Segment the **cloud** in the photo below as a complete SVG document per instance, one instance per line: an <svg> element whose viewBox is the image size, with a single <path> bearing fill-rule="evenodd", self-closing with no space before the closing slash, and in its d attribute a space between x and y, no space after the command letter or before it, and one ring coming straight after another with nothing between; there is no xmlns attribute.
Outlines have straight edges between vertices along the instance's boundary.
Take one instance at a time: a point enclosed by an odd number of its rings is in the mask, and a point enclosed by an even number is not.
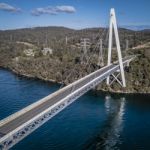
<svg viewBox="0 0 150 150"><path fill-rule="evenodd" d="M58 12L72 13L75 13L76 11L76 9L72 6L57 6L56 9Z"/></svg>
<svg viewBox="0 0 150 150"><path fill-rule="evenodd" d="M43 14L58 15L56 14L63 13L75 13L76 11L76 9L72 6L55 6L57 7L47 6L49 7L41 8L37 8L34 10L32 10L31 14L35 16L39 16Z"/></svg>
<svg viewBox="0 0 150 150"><path fill-rule="evenodd" d="M11 12L20 12L22 10L20 8L16 8L8 4L4 3L0 3L0 10Z"/></svg>

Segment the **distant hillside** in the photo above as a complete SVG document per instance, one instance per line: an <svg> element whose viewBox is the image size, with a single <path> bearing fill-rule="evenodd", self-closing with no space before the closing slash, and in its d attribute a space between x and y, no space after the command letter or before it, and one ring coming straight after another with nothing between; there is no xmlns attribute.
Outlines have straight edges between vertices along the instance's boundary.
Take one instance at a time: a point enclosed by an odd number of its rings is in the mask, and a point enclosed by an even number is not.
<svg viewBox="0 0 150 150"><path fill-rule="evenodd" d="M150 29L143 29L145 30L141 30L141 32L145 32L150 33Z"/></svg>
<svg viewBox="0 0 150 150"><path fill-rule="evenodd" d="M50 46L50 47L58 49L58 46L55 46L59 43L60 44L65 42L65 38L68 37L68 41L72 43L74 42L78 42L81 38L88 38L93 42L94 39L95 41L97 37L102 36L104 36L100 38L103 38L105 45L107 45L108 33L108 29L102 28L91 28L80 30L75 30L63 27L38 27L34 28L29 28L13 30L0 31L0 41L3 42L13 42L17 41L26 42L33 44L40 47L44 45ZM148 30L138 31L134 31L126 29L121 28L119 29L121 44L122 42L122 47L125 47L125 39L127 39L131 42L129 42L129 47L134 47L140 44L140 42L145 42L148 38L149 40L150 36L149 32L146 31Z"/></svg>
<svg viewBox="0 0 150 150"><path fill-rule="evenodd" d="M31 28L12 30L0 31L0 66L11 69L16 73L22 75L28 76L50 81L60 82L66 84L68 84L74 81L99 68L97 65L99 50L100 49L96 49L99 38L103 38L104 60L106 65L107 58L108 38L108 29L104 28L91 28L79 30L76 30L63 27L39 27L35 28ZM107 89L106 84L103 84L97 87L97 90L109 90L114 92L143 93L150 93L150 52L150 33L149 29L140 31L136 31L120 28L119 30L119 34L123 56L131 54L140 54L138 58L133 62L131 64L126 75L128 88L124 89L120 88L117 84L113 85L111 89ZM88 38L91 44L88 50L87 57L89 57L91 65L87 62L80 44L82 38ZM43 55L42 51L44 48L48 48L52 50L52 54ZM125 51L127 45L126 44L128 40L128 50ZM116 56L113 52L114 59ZM30 53L33 56L28 56ZM26 53L29 53L27 56Z"/></svg>
<svg viewBox="0 0 150 150"><path fill-rule="evenodd" d="M0 31L0 40L3 41L7 41L12 42L16 41L29 42L33 44L40 45L45 43L45 42L47 38L49 44L51 40L60 39L67 35L72 33L74 31L71 29L66 28L62 27L38 27L36 28L29 28L13 30Z"/></svg>

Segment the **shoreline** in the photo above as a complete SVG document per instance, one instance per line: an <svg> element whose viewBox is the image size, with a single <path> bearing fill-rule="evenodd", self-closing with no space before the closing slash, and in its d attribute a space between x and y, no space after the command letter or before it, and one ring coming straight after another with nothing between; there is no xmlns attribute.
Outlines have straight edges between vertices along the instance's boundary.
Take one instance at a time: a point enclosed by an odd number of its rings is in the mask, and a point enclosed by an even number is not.
<svg viewBox="0 0 150 150"><path fill-rule="evenodd" d="M4 69L5 70L10 71L14 74L20 77L23 77L29 79L42 80L40 81L48 82L52 84L57 84L61 85L63 84L62 82L58 82L52 79L49 79L41 78L27 74L21 74L16 71L15 70L8 67L6 67L0 66L0 69ZM102 92L106 94L111 94L109 95L113 94L111 95L115 94L120 95L133 95L137 94L138 96L138 94L143 95L150 95L150 93L146 93L145 91L145 93L141 92L142 93L137 92L139 93L135 92L129 92L115 91L111 90L113 91L108 90L108 91L103 89L99 90L94 89L92 90L93 94L100 94L100 92Z"/></svg>

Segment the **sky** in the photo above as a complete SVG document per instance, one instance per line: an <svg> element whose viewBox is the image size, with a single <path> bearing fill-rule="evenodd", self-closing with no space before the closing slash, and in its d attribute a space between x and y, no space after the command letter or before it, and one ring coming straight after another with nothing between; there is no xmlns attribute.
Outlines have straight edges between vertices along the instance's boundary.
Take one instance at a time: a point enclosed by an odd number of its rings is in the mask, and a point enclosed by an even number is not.
<svg viewBox="0 0 150 150"><path fill-rule="evenodd" d="M62 26L77 29L95 27L99 27L108 26L109 22L109 12L111 8L115 8L117 17L118 25L122 27L143 28L150 28L150 0L0 0L0 30L14 29L21 28L25 28L41 26Z"/></svg>

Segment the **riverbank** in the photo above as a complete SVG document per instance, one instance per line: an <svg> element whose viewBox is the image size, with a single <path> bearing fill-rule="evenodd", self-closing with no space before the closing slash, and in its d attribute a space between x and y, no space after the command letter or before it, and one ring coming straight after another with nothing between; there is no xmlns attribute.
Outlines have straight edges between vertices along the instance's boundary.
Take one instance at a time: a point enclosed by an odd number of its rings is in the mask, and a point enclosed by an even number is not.
<svg viewBox="0 0 150 150"><path fill-rule="evenodd" d="M92 90L94 94L97 94L95 95L102 93L109 95L118 94L118 95L122 95L122 96L126 94L130 95L135 94L150 94L148 91L148 93L144 92L138 92L128 91L124 88L123 90L113 90L112 88L104 86L106 87L104 88L103 88L99 86L98 86ZM46 82L48 82L54 84L59 84L60 86L65 83L62 82L59 82L55 80L51 79L47 79L40 77L34 76L30 74L22 74L13 69L6 67L4 67L0 66L1 69L5 69L10 71L14 74L20 77L24 77L29 79L40 80ZM106 84L105 81L105 79L102 83L103 85Z"/></svg>

